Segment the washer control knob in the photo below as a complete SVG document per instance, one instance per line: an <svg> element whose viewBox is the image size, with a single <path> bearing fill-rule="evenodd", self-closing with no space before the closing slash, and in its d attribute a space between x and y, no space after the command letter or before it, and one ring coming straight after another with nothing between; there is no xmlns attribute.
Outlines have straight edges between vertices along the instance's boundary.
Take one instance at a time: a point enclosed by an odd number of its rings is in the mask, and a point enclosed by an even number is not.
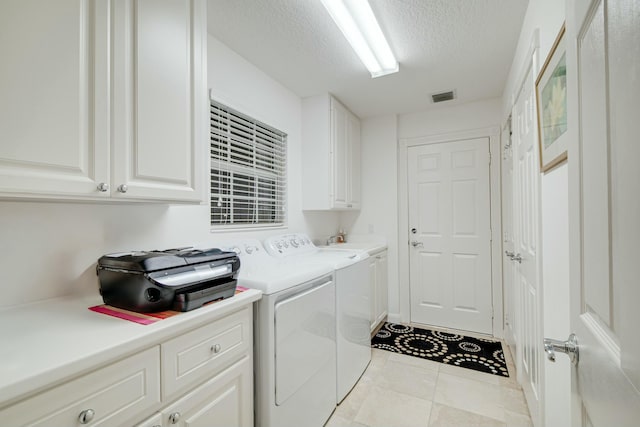
<svg viewBox="0 0 640 427"><path fill-rule="evenodd" d="M297 239L296 240L295 238L290 240L290 243L292 247L297 248L299 247L299 243Z"/></svg>

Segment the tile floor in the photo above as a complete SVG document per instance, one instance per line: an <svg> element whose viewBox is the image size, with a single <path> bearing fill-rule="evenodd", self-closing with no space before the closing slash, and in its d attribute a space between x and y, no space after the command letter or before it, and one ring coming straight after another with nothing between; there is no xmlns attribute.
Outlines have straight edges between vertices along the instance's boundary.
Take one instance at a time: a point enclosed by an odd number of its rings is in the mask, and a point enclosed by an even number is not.
<svg viewBox="0 0 640 427"><path fill-rule="evenodd" d="M532 427L531 421L522 390L515 380L515 368L504 344L510 376L506 378L377 349L373 349L371 362L358 383L333 414L325 427L500 427Z"/></svg>

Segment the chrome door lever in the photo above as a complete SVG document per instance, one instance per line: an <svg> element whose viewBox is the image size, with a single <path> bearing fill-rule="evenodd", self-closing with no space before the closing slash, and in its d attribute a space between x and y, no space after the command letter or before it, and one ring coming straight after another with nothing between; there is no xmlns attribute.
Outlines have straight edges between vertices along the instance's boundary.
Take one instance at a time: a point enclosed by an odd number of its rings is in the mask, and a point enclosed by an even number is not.
<svg viewBox="0 0 640 427"><path fill-rule="evenodd" d="M512 261L517 261L515 262L521 263L523 258L522 258L520 253L513 255L511 258Z"/></svg>
<svg viewBox="0 0 640 427"><path fill-rule="evenodd" d="M555 352L557 351L568 355L572 364L577 365L579 360L579 348L576 335L572 333L569 337L567 341L562 341L545 338L544 341L544 350L547 355L547 357L551 362L555 362L556 358Z"/></svg>
<svg viewBox="0 0 640 427"><path fill-rule="evenodd" d="M513 259L514 255L515 255L514 253L509 251L505 251L505 254L508 258Z"/></svg>
<svg viewBox="0 0 640 427"><path fill-rule="evenodd" d="M417 241L413 241L412 240L411 245L416 248L418 247L422 247L424 246L422 242Z"/></svg>

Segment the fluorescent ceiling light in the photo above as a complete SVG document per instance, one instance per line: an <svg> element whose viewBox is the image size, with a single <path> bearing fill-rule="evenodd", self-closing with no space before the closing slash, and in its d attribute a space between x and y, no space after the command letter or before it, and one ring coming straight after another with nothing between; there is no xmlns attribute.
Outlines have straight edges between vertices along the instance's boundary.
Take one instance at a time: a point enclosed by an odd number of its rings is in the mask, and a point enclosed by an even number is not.
<svg viewBox="0 0 640 427"><path fill-rule="evenodd" d="M373 13L367 0L320 0L371 74L373 78L397 72L399 68L398 62L395 58Z"/></svg>

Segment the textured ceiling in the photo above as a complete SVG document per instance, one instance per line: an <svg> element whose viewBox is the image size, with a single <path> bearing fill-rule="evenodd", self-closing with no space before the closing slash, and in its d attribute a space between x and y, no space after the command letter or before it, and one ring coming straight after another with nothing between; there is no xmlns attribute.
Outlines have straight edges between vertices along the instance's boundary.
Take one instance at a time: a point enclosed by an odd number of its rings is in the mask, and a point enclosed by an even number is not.
<svg viewBox="0 0 640 427"><path fill-rule="evenodd" d="M394 113L407 113L477 100L501 96L514 53L528 0L370 0L372 8L400 64L400 72L373 80L319 0L208 0L208 23L209 33L301 97L329 92L335 95L360 117ZM451 89L456 91L457 99L435 105L431 102L430 94Z"/></svg>

